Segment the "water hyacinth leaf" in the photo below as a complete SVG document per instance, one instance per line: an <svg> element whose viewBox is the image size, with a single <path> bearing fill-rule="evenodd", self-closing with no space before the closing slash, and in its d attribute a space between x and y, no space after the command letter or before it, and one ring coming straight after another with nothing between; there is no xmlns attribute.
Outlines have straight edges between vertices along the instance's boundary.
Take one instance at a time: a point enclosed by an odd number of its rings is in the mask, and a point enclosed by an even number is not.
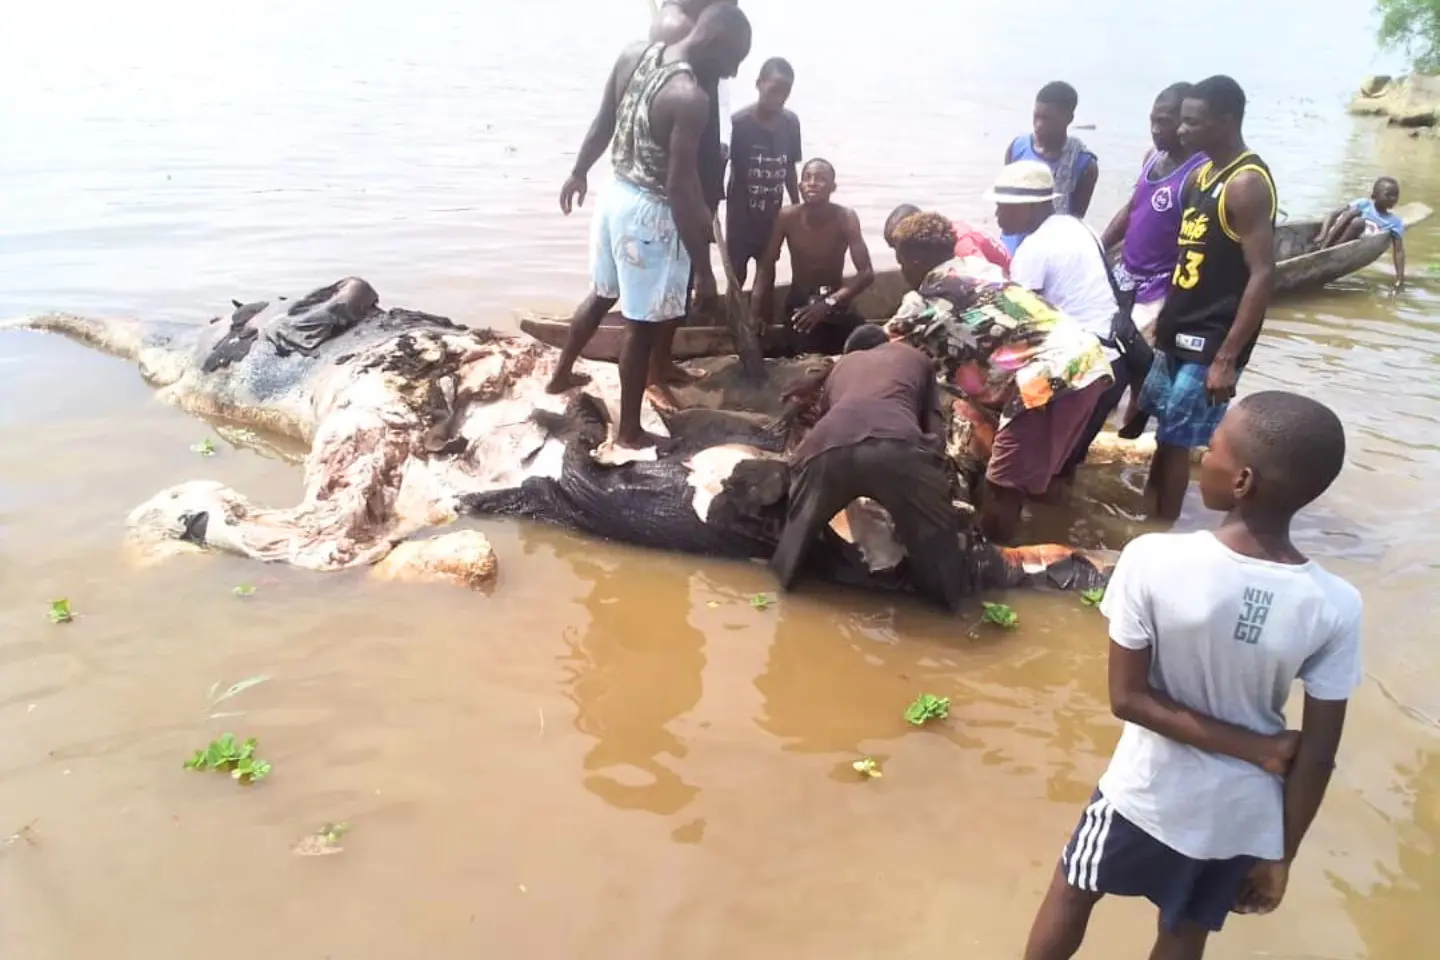
<svg viewBox="0 0 1440 960"><path fill-rule="evenodd" d="M750 601L751 606L758 610L765 610L773 603L773 599L767 594L760 593L753 596Z"/></svg>
<svg viewBox="0 0 1440 960"><path fill-rule="evenodd" d="M932 720L942 720L948 718L951 700L947 697L941 697L930 694L921 694L914 699L905 711L905 719L913 725L920 726Z"/></svg>
<svg viewBox="0 0 1440 960"><path fill-rule="evenodd" d="M1083 605L1094 607L1099 605L1103 600L1105 593L1104 588L1098 588L1082 591L1080 595Z"/></svg>
<svg viewBox="0 0 1440 960"><path fill-rule="evenodd" d="M984 608L983 622L991 623L1006 629L1014 629L1019 623L1018 615L1009 605L986 602L982 604Z"/></svg>
<svg viewBox="0 0 1440 960"><path fill-rule="evenodd" d="M69 599L60 598L50 601L48 615L52 624L70 623L74 618Z"/></svg>
<svg viewBox="0 0 1440 960"><path fill-rule="evenodd" d="M250 584L240 584L233 588L233 593L239 597L248 597L254 595L256 588Z"/></svg>
<svg viewBox="0 0 1440 960"><path fill-rule="evenodd" d="M212 440L207 437L201 441L190 446L191 451L205 457L215 456L216 448Z"/></svg>

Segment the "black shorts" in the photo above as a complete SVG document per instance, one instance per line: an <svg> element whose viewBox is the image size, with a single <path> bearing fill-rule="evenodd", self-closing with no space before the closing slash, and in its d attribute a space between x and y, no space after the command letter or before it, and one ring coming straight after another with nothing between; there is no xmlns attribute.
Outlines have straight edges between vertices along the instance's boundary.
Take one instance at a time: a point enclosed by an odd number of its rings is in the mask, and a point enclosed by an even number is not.
<svg viewBox="0 0 1440 960"><path fill-rule="evenodd" d="M1219 931L1235 904L1241 886L1258 859L1247 855L1224 860L1194 860L1158 841L1120 815L1097 788L1062 856L1060 865L1070 886L1082 891L1126 897L1145 897L1159 909L1162 926L1172 933L1184 920L1212 931Z"/></svg>

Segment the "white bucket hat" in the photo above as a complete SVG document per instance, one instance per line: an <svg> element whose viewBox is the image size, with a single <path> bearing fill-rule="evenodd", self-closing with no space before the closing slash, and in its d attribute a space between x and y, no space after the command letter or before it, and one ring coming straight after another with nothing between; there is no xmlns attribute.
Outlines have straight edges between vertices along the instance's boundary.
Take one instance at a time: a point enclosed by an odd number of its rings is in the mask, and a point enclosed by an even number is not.
<svg viewBox="0 0 1440 960"><path fill-rule="evenodd" d="M1021 160L1005 165L991 189L984 194L984 199L997 204L1009 204L1014 205L1042 203L1052 201L1058 196L1052 172L1047 164L1033 160Z"/></svg>

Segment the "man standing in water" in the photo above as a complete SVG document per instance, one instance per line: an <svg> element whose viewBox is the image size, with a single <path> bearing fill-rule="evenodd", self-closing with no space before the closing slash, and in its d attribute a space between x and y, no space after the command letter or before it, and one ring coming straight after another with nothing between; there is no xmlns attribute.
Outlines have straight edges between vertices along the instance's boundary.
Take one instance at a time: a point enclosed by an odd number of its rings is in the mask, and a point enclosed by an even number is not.
<svg viewBox="0 0 1440 960"><path fill-rule="evenodd" d="M1172 289L1156 322L1156 356L1142 390L1140 407L1157 418L1157 446L1146 487L1154 492L1156 515L1165 520L1178 519L1189 482L1190 450L1207 446L1235 393L1236 383L1258 339L1272 293L1275 263L1273 241L1277 199L1271 173L1262 159L1246 147L1242 133L1246 97L1239 84L1228 76L1214 76L1199 83L1182 101L1179 135L1186 146L1209 157L1186 181L1182 194L1177 261L1172 276Z"/></svg>
<svg viewBox="0 0 1440 960"><path fill-rule="evenodd" d="M1190 83L1174 84L1160 93L1151 109L1150 126L1153 145L1142 162L1142 170L1128 202L1118 211L1101 236L1107 250L1124 241L1121 261L1114 270L1122 292L1133 294L1132 318L1137 329L1153 346L1155 322L1168 294L1177 256L1177 240L1181 217L1180 194L1191 172L1209 158L1187 146L1179 138L1181 105L1193 88Z"/></svg>
<svg viewBox="0 0 1440 960"><path fill-rule="evenodd" d="M596 215L592 253L595 298L617 300L627 326L619 363L622 392L620 417L614 438L615 447L633 449L655 445L640 429L641 404L659 328L685 315L688 277L694 262L697 294L703 299L715 296L715 278L708 257L711 218L701 186L697 152L710 107L701 78L733 77L750 49L750 23L734 4L712 4L685 39L675 44L636 45L621 54L612 72L609 95L614 100L615 126L613 157L616 181ZM562 364L549 388L558 393L577 384L578 380Z"/></svg>
<svg viewBox="0 0 1440 960"><path fill-rule="evenodd" d="M758 317L774 318L775 269L783 246L788 245L791 257L792 283L784 307L792 329L791 353L840 354L850 333L864 321L853 308L853 302L874 280L874 270L855 210L831 203L836 186L835 168L826 160L817 158L804 165L800 180L801 204L781 209L758 267L754 293ZM843 276L847 251L857 272L847 279Z"/></svg>
<svg viewBox="0 0 1440 960"><path fill-rule="evenodd" d="M1363 680L1361 637L1362 599L1355 587L1306 558L1289 539L1293 517L1328 489L1343 467L1346 443L1341 421L1325 405L1292 393L1269 391L1250 395L1225 416L1202 463L1200 485L1205 507L1225 513L1217 530L1143 535L1124 548L1100 608L1109 621L1109 695L1113 713L1126 724L1113 756L1061 858L1029 936L1024 960L1069 960L1081 946L1092 910L1102 896L1145 897L1158 907L1160 925L1151 960L1200 960L1210 934L1221 929L1229 913L1270 913L1283 899L1291 866L1326 793L1341 739L1348 699ZM1297 678L1305 689L1301 731L1286 731L1285 705Z"/></svg>
<svg viewBox="0 0 1440 960"><path fill-rule="evenodd" d="M573 171L562 186L559 205L567 217L578 203L582 207L588 193L588 172L612 141L616 130L615 77L608 78L602 102L581 146ZM569 336L551 385L551 392L560 392L588 381L572 372L574 364L617 300L592 291L573 314ZM723 196L724 157L720 132L719 79L698 78L710 102L709 117L696 154L705 201L713 216ZM651 43L674 44L686 38L706 9L719 4L736 4L737 0L668 0L659 9L648 36ZM658 386L690 379L670 358L677 323L670 323L656 336L651 371L651 382ZM707 244L713 240L713 228L707 224ZM709 262L708 246L704 262Z"/></svg>

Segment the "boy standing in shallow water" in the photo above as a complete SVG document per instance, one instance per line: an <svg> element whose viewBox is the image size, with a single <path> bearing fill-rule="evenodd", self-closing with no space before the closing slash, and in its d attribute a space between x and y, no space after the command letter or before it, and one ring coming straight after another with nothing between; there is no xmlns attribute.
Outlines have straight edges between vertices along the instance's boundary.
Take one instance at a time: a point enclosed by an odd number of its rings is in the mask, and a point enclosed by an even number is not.
<svg viewBox="0 0 1440 960"><path fill-rule="evenodd" d="M794 70L785 59L775 58L764 62L757 81L758 102L737 112L732 119L732 136L729 154L730 175L726 198L726 244L738 280L742 286L748 275L750 260L758 261L763 254L787 193L791 204L799 203L797 165L803 156L800 123L795 114L784 108L794 86Z"/></svg>
<svg viewBox="0 0 1440 960"><path fill-rule="evenodd" d="M1199 960L1210 932L1220 930L1228 913L1268 913L1280 905L1290 867L1328 787L1349 697L1362 679L1360 632L1362 601L1354 587L1306 558L1289 539L1292 517L1326 490L1341 470L1345 452L1344 428L1328 407L1296 394L1272 391L1251 395L1227 412L1202 462L1200 485L1206 507L1226 512L1217 530L1139 536L1122 553L1100 609L1110 621L1109 687L1113 713L1126 722L1118 747L1062 857L1030 934L1025 960L1066 960L1080 948L1093 906L1106 894L1146 897L1159 909L1159 930L1151 960ZM1286 732L1283 706L1297 677L1306 686L1302 730Z"/></svg>

